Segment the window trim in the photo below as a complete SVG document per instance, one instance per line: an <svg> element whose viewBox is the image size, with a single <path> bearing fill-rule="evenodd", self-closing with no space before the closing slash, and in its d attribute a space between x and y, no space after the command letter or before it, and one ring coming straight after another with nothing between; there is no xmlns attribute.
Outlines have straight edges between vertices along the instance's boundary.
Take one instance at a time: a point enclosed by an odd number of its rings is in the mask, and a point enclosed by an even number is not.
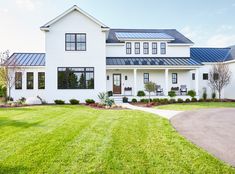
<svg viewBox="0 0 235 174"><path fill-rule="evenodd" d="M130 42L126 42L126 55L127 53L128 55L132 54L132 43ZM127 46L130 45L129 49L128 47ZM130 52L127 51L129 50Z"/></svg>
<svg viewBox="0 0 235 174"><path fill-rule="evenodd" d="M149 54L149 42L144 42L143 45L143 54L148 54ZM147 52L145 53L145 50L147 50ZM145 45L147 45L146 49L145 46Z"/></svg>
<svg viewBox="0 0 235 174"><path fill-rule="evenodd" d="M29 90L33 90L34 88L34 76L34 72L26 72L26 89ZM32 81L32 88L29 88L28 83L29 82L28 75L31 74L33 75L32 78L33 79L29 81Z"/></svg>
<svg viewBox="0 0 235 174"><path fill-rule="evenodd" d="M172 84L177 84L178 82L178 74L176 73L172 73ZM174 78L174 76L175 76L175 77Z"/></svg>
<svg viewBox="0 0 235 174"><path fill-rule="evenodd" d="M152 42L152 54L158 54L158 43L156 42ZM156 48L153 47L153 45L156 45ZM156 50L156 52L153 51Z"/></svg>
<svg viewBox="0 0 235 174"><path fill-rule="evenodd" d="M87 51L87 38L86 33L65 33L65 51ZM67 36L66 38L67 35L75 35L75 42L67 42L66 40ZM85 35L85 42L77 42L77 35ZM75 43L75 50L68 50L66 45L68 44L66 43ZM78 50L77 44L79 43L85 43L85 49L83 50Z"/></svg>
<svg viewBox="0 0 235 174"><path fill-rule="evenodd" d="M140 54L140 42L135 42L135 49L135 54ZM136 47L137 46L138 44L138 47ZM138 49L138 53L137 51Z"/></svg>
<svg viewBox="0 0 235 174"><path fill-rule="evenodd" d="M167 54L166 53L166 43L165 42L161 42L160 45L160 53L163 55ZM161 46L165 45L164 46L164 47ZM163 51L164 49L164 53Z"/></svg>
<svg viewBox="0 0 235 174"><path fill-rule="evenodd" d="M207 73L203 73L203 80L208 80L209 78L209 74ZM204 78L204 76L205 74L207 78Z"/></svg>
<svg viewBox="0 0 235 174"><path fill-rule="evenodd" d="M38 89L40 90L44 90L45 88L45 72L38 72ZM40 86L40 81L41 81L39 77L40 77L40 74L44 74L44 87L42 88L40 88L39 84Z"/></svg>
<svg viewBox="0 0 235 174"><path fill-rule="evenodd" d="M21 72L15 72L15 90L22 90L22 83L23 83L22 79L23 73ZM18 80L20 82L20 86L18 89L16 86ZM18 74L22 75L20 77L20 79L16 79L16 75L17 76L16 74Z"/></svg>
<svg viewBox="0 0 235 174"><path fill-rule="evenodd" d="M145 84L149 82L149 77L149 73L145 73L143 74L143 78L144 84ZM146 74L148 77L146 79L145 77ZM145 79L146 80L148 81L146 83Z"/></svg>

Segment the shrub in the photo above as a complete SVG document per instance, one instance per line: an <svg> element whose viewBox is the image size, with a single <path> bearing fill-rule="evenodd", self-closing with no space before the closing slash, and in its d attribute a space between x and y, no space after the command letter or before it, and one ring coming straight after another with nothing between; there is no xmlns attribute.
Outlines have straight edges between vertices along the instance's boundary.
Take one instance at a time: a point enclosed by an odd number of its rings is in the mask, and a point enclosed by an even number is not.
<svg viewBox="0 0 235 174"><path fill-rule="evenodd" d="M89 104L94 104L96 102L92 99L87 99L85 100L86 104L91 105Z"/></svg>
<svg viewBox="0 0 235 174"><path fill-rule="evenodd" d="M192 98L191 101L193 102L197 102L197 99L196 98Z"/></svg>
<svg viewBox="0 0 235 174"><path fill-rule="evenodd" d="M168 96L172 97L171 98L176 96L176 92L174 91L169 91L168 94Z"/></svg>
<svg viewBox="0 0 235 174"><path fill-rule="evenodd" d="M184 101L187 103L191 102L190 101L190 99L188 98Z"/></svg>
<svg viewBox="0 0 235 174"><path fill-rule="evenodd" d="M214 99L215 101L216 97L216 93L214 91L212 94L212 99Z"/></svg>
<svg viewBox="0 0 235 174"><path fill-rule="evenodd" d="M123 97L123 103L128 103L128 98L127 97Z"/></svg>
<svg viewBox="0 0 235 174"><path fill-rule="evenodd" d="M193 90L189 90L188 93L189 96L193 98L196 96L196 92Z"/></svg>
<svg viewBox="0 0 235 174"><path fill-rule="evenodd" d="M177 102L179 103L183 103L183 99L179 98L178 98Z"/></svg>
<svg viewBox="0 0 235 174"><path fill-rule="evenodd" d="M6 90L7 92L6 87L0 86L0 97L5 97L6 95Z"/></svg>
<svg viewBox="0 0 235 174"><path fill-rule="evenodd" d="M207 98L207 93L205 91L203 94L203 99L206 100Z"/></svg>
<svg viewBox="0 0 235 174"><path fill-rule="evenodd" d="M207 99L204 101L208 102L212 102L214 100L210 99Z"/></svg>
<svg viewBox="0 0 235 174"><path fill-rule="evenodd" d="M108 93L107 91L108 97L113 96L113 92L112 91L108 91Z"/></svg>
<svg viewBox="0 0 235 174"><path fill-rule="evenodd" d="M21 97L19 100L20 102L25 103L26 99L25 97Z"/></svg>
<svg viewBox="0 0 235 174"><path fill-rule="evenodd" d="M78 105L79 104L79 100L73 99L71 99L70 102L70 104L74 105Z"/></svg>
<svg viewBox="0 0 235 174"><path fill-rule="evenodd" d="M175 103L176 103L176 100L174 99L170 99L169 102L170 104Z"/></svg>
<svg viewBox="0 0 235 174"><path fill-rule="evenodd" d="M159 98L155 98L152 100L154 103L157 103L161 100Z"/></svg>
<svg viewBox="0 0 235 174"><path fill-rule="evenodd" d="M201 98L197 101L199 102L203 102L205 100Z"/></svg>
<svg viewBox="0 0 235 174"><path fill-rule="evenodd" d="M7 97L7 101L13 101L15 100L11 97Z"/></svg>
<svg viewBox="0 0 235 174"><path fill-rule="evenodd" d="M162 99L160 99L159 102L161 104L167 104L168 103L168 99L166 98Z"/></svg>
<svg viewBox="0 0 235 174"><path fill-rule="evenodd" d="M66 104L65 103L65 101L61 100L54 100L55 104L60 105Z"/></svg>
<svg viewBox="0 0 235 174"><path fill-rule="evenodd" d="M142 97L145 96L145 92L143 91L138 91L137 95L138 97Z"/></svg>
<svg viewBox="0 0 235 174"><path fill-rule="evenodd" d="M133 98L132 101L132 103L137 103L137 99Z"/></svg>

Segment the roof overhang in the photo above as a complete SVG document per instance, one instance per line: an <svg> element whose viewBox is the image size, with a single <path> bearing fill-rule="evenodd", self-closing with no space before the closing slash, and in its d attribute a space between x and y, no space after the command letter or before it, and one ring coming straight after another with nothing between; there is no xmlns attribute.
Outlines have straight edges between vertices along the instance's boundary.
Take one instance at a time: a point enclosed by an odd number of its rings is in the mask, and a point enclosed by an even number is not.
<svg viewBox="0 0 235 174"><path fill-rule="evenodd" d="M146 69L157 70L172 69L177 69L182 70L182 69L187 70L191 70L202 67L200 66L173 66L160 66L144 65L139 66L135 65L128 66L124 65L107 65L106 67L107 71L109 69Z"/></svg>

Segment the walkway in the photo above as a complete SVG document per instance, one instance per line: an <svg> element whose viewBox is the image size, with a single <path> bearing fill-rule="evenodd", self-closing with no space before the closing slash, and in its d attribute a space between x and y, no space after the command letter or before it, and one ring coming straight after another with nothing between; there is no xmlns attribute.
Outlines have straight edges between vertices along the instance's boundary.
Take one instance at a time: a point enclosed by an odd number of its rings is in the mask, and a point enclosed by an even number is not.
<svg viewBox="0 0 235 174"><path fill-rule="evenodd" d="M134 110L138 110L150 113L155 114L162 117L169 119L170 119L174 116L182 112L183 111L164 110L156 109L155 109L144 107L135 106L128 103L124 103L120 105L126 108Z"/></svg>

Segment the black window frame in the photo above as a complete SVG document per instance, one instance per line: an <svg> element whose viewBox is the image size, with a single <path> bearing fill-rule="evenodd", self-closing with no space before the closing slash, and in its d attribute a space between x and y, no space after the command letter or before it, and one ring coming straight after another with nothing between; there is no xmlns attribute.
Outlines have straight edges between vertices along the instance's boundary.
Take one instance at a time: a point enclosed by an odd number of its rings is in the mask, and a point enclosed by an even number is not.
<svg viewBox="0 0 235 174"><path fill-rule="evenodd" d="M87 51L87 38L86 33L66 33L65 36L65 51ZM74 41L67 41L67 36L69 35L74 35L75 39ZM78 41L78 36L81 35L85 36L85 41ZM67 44L74 44L74 50L70 49L67 48ZM77 49L79 48L78 45L80 44L84 44L84 49Z"/></svg>
<svg viewBox="0 0 235 174"><path fill-rule="evenodd" d="M75 89L78 90L80 89L85 90L89 89L87 90L95 89L95 68L93 67L58 67L57 70L57 89L62 90L71 90ZM69 74L70 72L77 73L83 73L84 75L84 81L82 85L83 87L79 88L81 87L73 88L69 86L69 82L68 80ZM88 85L87 85L89 80L87 80L87 73L91 73L93 77L93 87L91 88L90 89ZM64 86L64 87L59 84L59 72L66 72L65 77L65 79L63 79L67 81L64 81L61 83L66 86ZM83 70L78 70L74 71L68 70L70 69L85 69ZM59 71L59 69L65 69L65 71ZM92 70L89 69L94 69Z"/></svg>
<svg viewBox="0 0 235 174"><path fill-rule="evenodd" d="M192 73L192 80L195 80L196 78L195 73Z"/></svg>
<svg viewBox="0 0 235 174"><path fill-rule="evenodd" d="M140 54L140 42L135 42L135 54Z"/></svg>
<svg viewBox="0 0 235 174"><path fill-rule="evenodd" d="M209 78L209 74L207 73L203 73L203 80L208 80Z"/></svg>
<svg viewBox="0 0 235 174"><path fill-rule="evenodd" d="M149 54L149 42L144 42L143 45L143 54Z"/></svg>
<svg viewBox="0 0 235 174"><path fill-rule="evenodd" d="M145 84L149 82L149 73L145 73L143 74L143 78L144 84ZM145 76L146 74L147 76L148 77Z"/></svg>
<svg viewBox="0 0 235 174"><path fill-rule="evenodd" d="M38 72L38 89L45 89L45 72ZM42 84L42 85L41 86L41 84Z"/></svg>
<svg viewBox="0 0 235 174"><path fill-rule="evenodd" d="M178 82L178 74L176 73L172 73L172 84L177 84Z"/></svg>
<svg viewBox="0 0 235 174"><path fill-rule="evenodd" d="M34 72L27 72L26 75L26 89L31 90L35 89L34 88ZM29 75L32 75L32 79L29 79ZM30 81L32 85L30 88L29 83Z"/></svg>
<svg viewBox="0 0 235 174"><path fill-rule="evenodd" d="M15 89L18 90L22 90L22 72L15 72Z"/></svg>
<svg viewBox="0 0 235 174"><path fill-rule="evenodd" d="M158 50L156 49L158 49L158 45L157 42L153 42L152 45L152 54L158 54Z"/></svg>
<svg viewBox="0 0 235 174"><path fill-rule="evenodd" d="M166 43L162 42L161 44L160 42L160 47L161 51L160 51L162 55L165 55L166 53Z"/></svg>
<svg viewBox="0 0 235 174"><path fill-rule="evenodd" d="M126 54L132 54L132 43L130 42L126 42ZM128 46L129 44L129 48Z"/></svg>

